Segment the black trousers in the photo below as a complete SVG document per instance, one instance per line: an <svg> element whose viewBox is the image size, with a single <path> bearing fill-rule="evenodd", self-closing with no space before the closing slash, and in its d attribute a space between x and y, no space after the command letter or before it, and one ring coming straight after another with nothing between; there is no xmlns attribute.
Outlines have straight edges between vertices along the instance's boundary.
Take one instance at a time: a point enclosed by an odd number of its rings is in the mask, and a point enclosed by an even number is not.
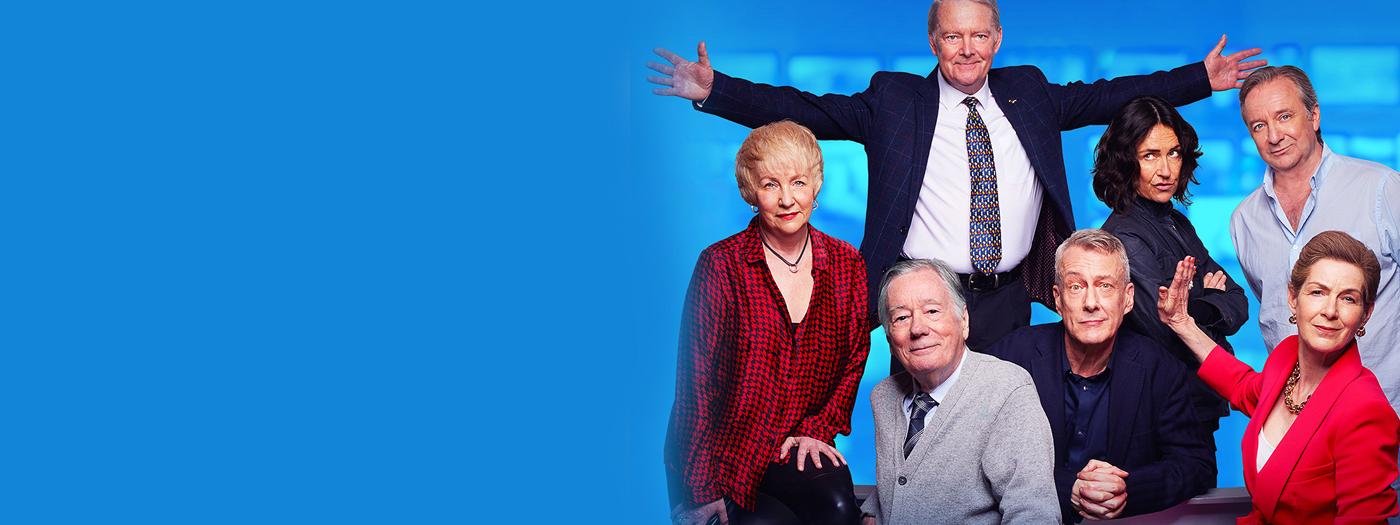
<svg viewBox="0 0 1400 525"><path fill-rule="evenodd" d="M742 509L726 498L726 507L731 525L794 525L805 524L828 525L858 525L861 515L854 493L850 470L844 465L837 467L824 458L822 468L818 469L808 460L802 472L796 470L796 461L770 465L766 471L758 492L756 508L751 511Z"/></svg>
<svg viewBox="0 0 1400 525"><path fill-rule="evenodd" d="M971 350L980 351L989 347L1011 332L1029 325L1030 317L1030 300L1020 275L993 290L973 291L964 286L961 291L966 300L970 318L969 333L966 343ZM891 358L891 375L900 372L905 369L897 358Z"/></svg>

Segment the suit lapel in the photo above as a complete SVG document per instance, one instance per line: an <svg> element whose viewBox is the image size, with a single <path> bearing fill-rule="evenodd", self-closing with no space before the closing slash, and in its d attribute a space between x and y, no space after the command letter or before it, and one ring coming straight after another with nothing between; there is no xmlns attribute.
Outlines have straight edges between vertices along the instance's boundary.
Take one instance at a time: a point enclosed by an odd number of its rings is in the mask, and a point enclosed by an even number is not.
<svg viewBox="0 0 1400 525"><path fill-rule="evenodd" d="M1322 425L1323 420L1340 397L1346 386L1358 376L1362 368L1354 342L1332 366L1301 412L1280 441L1256 479L1260 509L1267 519L1273 520L1278 501L1287 482L1308 444ZM1297 338L1286 339L1284 344L1292 348L1288 353L1289 359L1281 360L1282 366L1276 367L1274 376L1267 386L1272 386L1267 404L1261 404L1256 408L1264 410L1264 418L1258 418L1261 432L1263 422L1278 400L1287 377L1297 359ZM1258 437L1256 433L1254 439L1256 454Z"/></svg>
<svg viewBox="0 0 1400 525"><path fill-rule="evenodd" d="M1002 80L1002 75L994 69L989 74L988 81L993 96L1015 131L1019 141L1022 146L1033 169L1043 188L1048 192L1052 187L1045 178L1047 171L1041 167L1041 156L1037 148L1038 144L1030 138L1035 135L1028 116L1022 109L1028 106L1029 102L1023 100L1013 84Z"/></svg>
<svg viewBox="0 0 1400 525"><path fill-rule="evenodd" d="M1056 465L1065 463L1068 440L1065 430L1064 395L1065 389L1061 355L1064 351L1063 346L1063 325L1059 329L1051 331L1052 337L1035 340L1037 354L1031 372L1033 380L1036 385L1042 406L1050 425L1056 452ZM1038 385L1046 385L1043 389Z"/></svg>
<svg viewBox="0 0 1400 525"><path fill-rule="evenodd" d="M910 158L912 167L905 181L904 208L910 211L910 221L912 219L926 170L939 110L939 93L935 76L939 72L935 69L927 78L927 82L921 83L916 90L915 111L915 124L916 136Z"/></svg>
<svg viewBox="0 0 1400 525"><path fill-rule="evenodd" d="M1112 376L1109 384L1107 453L1111 463L1121 466L1126 460L1136 417L1142 412L1140 402L1146 378L1141 364L1136 361L1136 353L1130 342L1131 338L1120 338L1115 344L1110 359Z"/></svg>
<svg viewBox="0 0 1400 525"><path fill-rule="evenodd" d="M1251 494L1256 500L1263 516L1272 517L1286 477L1261 476L1257 462L1259 436L1262 432L1262 426L1278 399L1289 371L1297 359L1296 338L1289 338L1280 344L1266 361L1264 369L1264 379L1259 400L1247 426L1242 451L1246 481L1251 490ZM1276 448L1273 455L1278 455L1280 451Z"/></svg>

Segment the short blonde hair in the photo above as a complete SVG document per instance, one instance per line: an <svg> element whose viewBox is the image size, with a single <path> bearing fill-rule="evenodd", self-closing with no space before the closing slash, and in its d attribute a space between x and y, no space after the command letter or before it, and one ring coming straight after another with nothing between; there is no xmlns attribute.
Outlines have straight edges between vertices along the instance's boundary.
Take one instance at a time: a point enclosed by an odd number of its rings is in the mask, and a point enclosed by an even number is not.
<svg viewBox="0 0 1400 525"><path fill-rule="evenodd" d="M757 205L757 195L756 184L762 167L774 165L806 170L812 180L814 196L821 189L823 170L823 157L815 135L807 128L788 119L756 128L748 136L737 153L735 175L741 197L751 205Z"/></svg>

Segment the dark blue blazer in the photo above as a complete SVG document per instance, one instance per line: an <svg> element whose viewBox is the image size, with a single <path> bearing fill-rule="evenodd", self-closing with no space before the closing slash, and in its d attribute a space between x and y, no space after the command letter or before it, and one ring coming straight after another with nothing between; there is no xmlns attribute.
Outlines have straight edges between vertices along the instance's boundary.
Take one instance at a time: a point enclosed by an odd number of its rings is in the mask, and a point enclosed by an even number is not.
<svg viewBox="0 0 1400 525"><path fill-rule="evenodd" d="M1107 456L1102 459L1130 473L1126 479L1128 498L1123 517L1163 510L1202 493L1214 484L1216 469L1213 451L1202 441L1190 400L1187 377L1191 372L1157 343L1127 329L1121 329L1114 344L1109 387ZM984 352L1019 365L1030 372L1051 427L1055 445L1055 478L1063 516L1068 523L1081 518L1069 505L1069 492L1082 465L1065 465L1069 438L1065 409L1064 328L1060 322L1022 328L1006 336Z"/></svg>
<svg viewBox="0 0 1400 525"><path fill-rule="evenodd" d="M865 91L851 95L816 95L788 87L777 87L730 77L716 71L710 96L695 108L752 128L789 118L811 129L821 140L850 140L863 144L867 153L869 182L865 228L860 250L867 262L870 316L875 327L875 308L882 274L897 260L911 223L925 171L939 109L939 91L934 71L927 77L895 72L876 72ZM1052 308L1053 251L1075 228L1066 179L1060 132L1092 124L1107 124L1127 102L1138 96L1155 95L1179 106L1208 97L1211 91L1204 63L1195 63L1165 72L1064 85L1050 83L1037 67L1019 66L991 69L988 79L990 90L1015 130L1046 196L1029 255L1020 267L1029 297Z"/></svg>

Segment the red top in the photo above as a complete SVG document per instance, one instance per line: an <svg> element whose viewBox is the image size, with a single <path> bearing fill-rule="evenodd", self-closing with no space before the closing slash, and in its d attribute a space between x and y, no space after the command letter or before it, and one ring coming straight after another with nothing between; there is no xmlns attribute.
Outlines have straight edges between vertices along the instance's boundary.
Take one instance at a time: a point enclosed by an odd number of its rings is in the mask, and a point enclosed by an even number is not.
<svg viewBox="0 0 1400 525"><path fill-rule="evenodd" d="M1269 357L1261 374L1219 348L1213 349L1197 373L1210 386L1251 418L1243 436L1244 478L1252 499L1253 511L1237 521L1242 524L1269 523L1329 524L1336 523L1384 523L1387 517L1397 516L1397 494L1389 485L1397 477L1397 447L1400 440L1400 420L1390 406L1375 376L1361 364L1355 342L1337 359L1261 470L1257 470L1258 436L1298 358L1297 335L1282 341Z"/></svg>
<svg viewBox="0 0 1400 525"><path fill-rule="evenodd" d="M769 271L755 218L746 230L708 247L700 255L686 295L677 362L676 392L667 436L665 462L671 486L672 504L700 505L727 496L744 509L752 509L765 468L777 460L782 442L789 437L806 436L832 444L836 433L849 434L851 412L869 349L870 327L866 324L867 292L864 260L850 244L810 228L810 253L814 286L808 310L794 336L785 302Z"/></svg>

